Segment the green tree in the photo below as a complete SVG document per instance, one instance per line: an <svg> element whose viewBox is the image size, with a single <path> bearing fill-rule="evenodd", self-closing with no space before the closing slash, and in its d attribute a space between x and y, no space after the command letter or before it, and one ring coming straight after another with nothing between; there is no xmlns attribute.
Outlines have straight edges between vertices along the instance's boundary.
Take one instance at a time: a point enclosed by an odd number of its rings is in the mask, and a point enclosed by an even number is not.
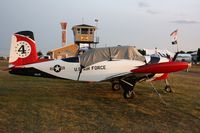
<svg viewBox="0 0 200 133"><path fill-rule="evenodd" d="M190 54L196 51L187 51L186 53Z"/></svg>
<svg viewBox="0 0 200 133"><path fill-rule="evenodd" d="M182 50L178 53L185 54L185 51L182 51Z"/></svg>
<svg viewBox="0 0 200 133"><path fill-rule="evenodd" d="M138 52L142 54L142 55L146 55L146 51L144 50L138 49Z"/></svg>
<svg viewBox="0 0 200 133"><path fill-rule="evenodd" d="M200 61L200 48L198 48L197 55L197 61Z"/></svg>
<svg viewBox="0 0 200 133"><path fill-rule="evenodd" d="M38 57L42 57L43 55L44 54L40 51L37 52Z"/></svg>

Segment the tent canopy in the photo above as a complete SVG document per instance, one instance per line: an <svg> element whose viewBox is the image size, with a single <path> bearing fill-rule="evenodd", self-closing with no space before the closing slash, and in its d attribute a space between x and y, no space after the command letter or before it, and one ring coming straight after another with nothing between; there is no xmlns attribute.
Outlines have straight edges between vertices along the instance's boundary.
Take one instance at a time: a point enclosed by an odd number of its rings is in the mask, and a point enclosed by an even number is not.
<svg viewBox="0 0 200 133"><path fill-rule="evenodd" d="M145 61L145 57L140 54L137 49L132 46L117 46L119 47L115 47L99 48L91 49L84 53L85 54L80 55L80 60L81 66L86 67L99 62L103 61L110 60L110 61L114 59L125 59L134 60Z"/></svg>

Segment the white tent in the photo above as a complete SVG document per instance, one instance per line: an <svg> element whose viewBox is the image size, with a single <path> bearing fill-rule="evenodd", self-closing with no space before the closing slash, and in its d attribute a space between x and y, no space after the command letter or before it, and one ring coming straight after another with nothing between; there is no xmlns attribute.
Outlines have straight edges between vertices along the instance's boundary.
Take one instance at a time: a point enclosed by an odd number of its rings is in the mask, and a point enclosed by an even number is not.
<svg viewBox="0 0 200 133"><path fill-rule="evenodd" d="M167 57L169 54L170 57L174 57L175 53L169 51L165 49L145 49L143 50L147 53L145 54L150 56L151 55L156 55L164 57Z"/></svg>

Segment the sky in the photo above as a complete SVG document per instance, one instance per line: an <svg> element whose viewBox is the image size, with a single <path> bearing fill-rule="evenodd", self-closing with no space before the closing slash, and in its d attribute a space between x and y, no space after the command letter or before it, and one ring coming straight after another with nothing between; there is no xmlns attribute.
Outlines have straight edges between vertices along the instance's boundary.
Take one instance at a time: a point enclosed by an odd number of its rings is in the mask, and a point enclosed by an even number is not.
<svg viewBox="0 0 200 133"><path fill-rule="evenodd" d="M172 45L171 44L172 39L169 34L178 28L178 41L179 49L184 51L197 50L200 46L200 0L125 0L0 0L0 56L5 56L9 55L9 52L12 34L24 30L30 30L34 32L35 40L37 43L37 50L43 52L44 54L48 51L56 48L61 47L61 31L60 22L65 20L68 24L67 35L67 43L69 44L73 43L73 33L71 29L74 25L85 23L86 24L95 25L95 19L98 19L98 27L97 34L99 35L100 39L99 47L122 45L130 45L135 46L140 49L144 48L153 49L156 47L159 49L166 49L173 52L176 51L176 46Z"/></svg>

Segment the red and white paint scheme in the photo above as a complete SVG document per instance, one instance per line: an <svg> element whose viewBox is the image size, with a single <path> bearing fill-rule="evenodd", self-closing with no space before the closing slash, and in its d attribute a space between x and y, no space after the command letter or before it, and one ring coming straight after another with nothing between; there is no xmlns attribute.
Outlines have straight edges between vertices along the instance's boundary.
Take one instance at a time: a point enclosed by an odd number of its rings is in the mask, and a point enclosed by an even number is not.
<svg viewBox="0 0 200 133"><path fill-rule="evenodd" d="M19 33L12 36L12 39L10 53L9 63L15 66L25 65L26 64L30 64L36 62L38 59L36 48L36 44L34 40L33 40L29 37L28 36L20 35L20 31Z"/></svg>
<svg viewBox="0 0 200 133"><path fill-rule="evenodd" d="M120 88L124 89L124 97L129 98L133 96L133 90L136 83L145 80L160 80L167 79L169 73L183 70L188 68L188 63L184 62L174 62L162 57L150 56L145 57L140 54L135 48L128 46L117 47L107 48L103 48L91 49L87 51L82 55L77 55L76 57L72 57L58 60L48 60L42 61L38 58L36 49L36 45L32 31L20 31L22 32L15 33L12 38L10 53L9 68L11 74L15 74L32 76L45 77L53 77L74 80L90 82L111 81L113 90L116 90Z"/></svg>

